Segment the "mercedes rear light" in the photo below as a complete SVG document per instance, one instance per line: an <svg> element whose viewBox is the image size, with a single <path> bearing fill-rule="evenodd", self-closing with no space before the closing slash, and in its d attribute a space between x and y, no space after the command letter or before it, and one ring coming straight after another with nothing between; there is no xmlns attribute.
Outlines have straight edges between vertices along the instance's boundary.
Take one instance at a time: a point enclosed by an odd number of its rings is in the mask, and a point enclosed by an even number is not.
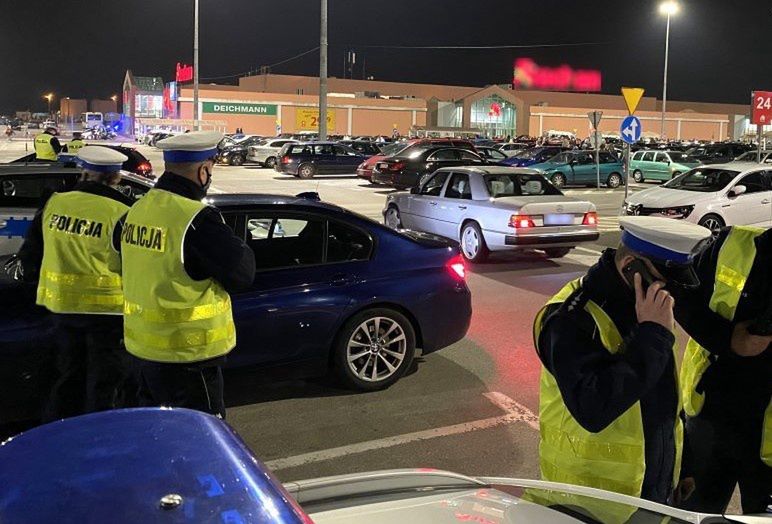
<svg viewBox="0 0 772 524"><path fill-rule="evenodd" d="M533 220L529 215L514 214L510 216L509 227L512 227L516 229L531 228L536 226Z"/></svg>
<svg viewBox="0 0 772 524"><path fill-rule="evenodd" d="M402 170L405 166L405 162L399 161L395 162L390 162L386 163L385 167L390 171L398 171Z"/></svg>
<svg viewBox="0 0 772 524"><path fill-rule="evenodd" d="M464 261L461 255L459 254L450 259L446 264L446 267L451 276L455 279L459 281L465 281L466 270L465 266Z"/></svg>
<svg viewBox="0 0 772 524"><path fill-rule="evenodd" d="M598 226L598 217L597 212L593 211L584 214L582 225Z"/></svg>

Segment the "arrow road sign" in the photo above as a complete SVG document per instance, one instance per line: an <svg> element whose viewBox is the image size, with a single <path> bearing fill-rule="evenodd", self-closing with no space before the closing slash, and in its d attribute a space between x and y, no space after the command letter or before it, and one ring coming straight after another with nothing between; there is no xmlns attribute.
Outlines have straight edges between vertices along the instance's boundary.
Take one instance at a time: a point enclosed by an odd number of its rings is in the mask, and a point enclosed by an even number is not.
<svg viewBox="0 0 772 524"><path fill-rule="evenodd" d="M593 129L598 129L598 126L601 120L603 114L602 111L592 111L594 112L590 112L587 114L589 120L592 125Z"/></svg>
<svg viewBox="0 0 772 524"><path fill-rule="evenodd" d="M623 141L631 145L636 143L641 137L642 130L640 120L634 116L627 116L622 122L620 129L620 134Z"/></svg>

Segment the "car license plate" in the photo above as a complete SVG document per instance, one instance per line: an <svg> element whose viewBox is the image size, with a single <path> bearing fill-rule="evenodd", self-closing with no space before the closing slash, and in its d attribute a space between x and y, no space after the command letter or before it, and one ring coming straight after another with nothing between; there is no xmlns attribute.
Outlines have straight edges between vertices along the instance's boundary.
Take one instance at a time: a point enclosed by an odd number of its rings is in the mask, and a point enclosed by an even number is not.
<svg viewBox="0 0 772 524"><path fill-rule="evenodd" d="M572 225L574 222L574 216L571 214L547 214L544 218L544 226L561 225Z"/></svg>

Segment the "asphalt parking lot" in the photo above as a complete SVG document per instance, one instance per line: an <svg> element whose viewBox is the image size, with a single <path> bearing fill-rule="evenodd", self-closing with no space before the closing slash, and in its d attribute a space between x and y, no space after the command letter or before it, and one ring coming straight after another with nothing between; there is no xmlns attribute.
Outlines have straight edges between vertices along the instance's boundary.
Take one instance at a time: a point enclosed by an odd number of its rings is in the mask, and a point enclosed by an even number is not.
<svg viewBox="0 0 772 524"><path fill-rule="evenodd" d="M387 468L431 467L475 475L538 478L538 382L540 366L532 344L531 326L534 316L548 298L571 279L581 276L607 246L615 245L619 238L617 214L624 196L624 187L615 190L569 189L568 194L594 202L598 209L602 234L599 241L579 247L563 259L549 260L540 254L500 255L485 264L470 267L467 279L473 298L473 319L467 338L441 351L418 359L409 373L388 390L365 394L342 390L325 380L292 380L277 382L262 374L241 370L226 374L227 419L247 444L283 481ZM378 220L388 191L351 176L322 177L305 181L256 166L247 165L242 167L216 166L211 191L292 194L316 190L323 199ZM0 142L0 163L22 155L24 146ZM162 163L160 152L148 147L140 147L160 176ZM649 184L635 185L630 189L637 192Z"/></svg>

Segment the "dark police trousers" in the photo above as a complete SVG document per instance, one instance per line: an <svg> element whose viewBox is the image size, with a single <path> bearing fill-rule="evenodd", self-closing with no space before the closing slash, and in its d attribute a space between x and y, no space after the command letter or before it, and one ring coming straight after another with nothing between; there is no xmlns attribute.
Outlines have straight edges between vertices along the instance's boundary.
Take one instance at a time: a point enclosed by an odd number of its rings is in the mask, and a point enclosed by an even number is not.
<svg viewBox="0 0 772 524"><path fill-rule="evenodd" d="M54 361L55 373L53 385L48 393L41 418L44 423L63 418L124 406L123 395L129 384L129 362L122 344L123 330L123 318L119 315L68 315L56 314L52 316L55 327L53 331Z"/></svg>
<svg viewBox="0 0 772 524"><path fill-rule="evenodd" d="M133 357L138 372L139 382L138 403L143 406L165 406L189 408L225 418L224 389L221 365L225 362L223 357L195 363L160 363Z"/></svg>
<svg viewBox="0 0 772 524"><path fill-rule="evenodd" d="M690 465L695 481L695 490L682 506L686 510L720 514L724 512L732 496L735 486L739 483L743 514L763 513L772 501L772 469L764 464L760 457L763 417L763 412L761 417L754 417L741 423L736 420L729 420L725 417L708 417L701 415L687 418L686 429L694 464Z"/></svg>

